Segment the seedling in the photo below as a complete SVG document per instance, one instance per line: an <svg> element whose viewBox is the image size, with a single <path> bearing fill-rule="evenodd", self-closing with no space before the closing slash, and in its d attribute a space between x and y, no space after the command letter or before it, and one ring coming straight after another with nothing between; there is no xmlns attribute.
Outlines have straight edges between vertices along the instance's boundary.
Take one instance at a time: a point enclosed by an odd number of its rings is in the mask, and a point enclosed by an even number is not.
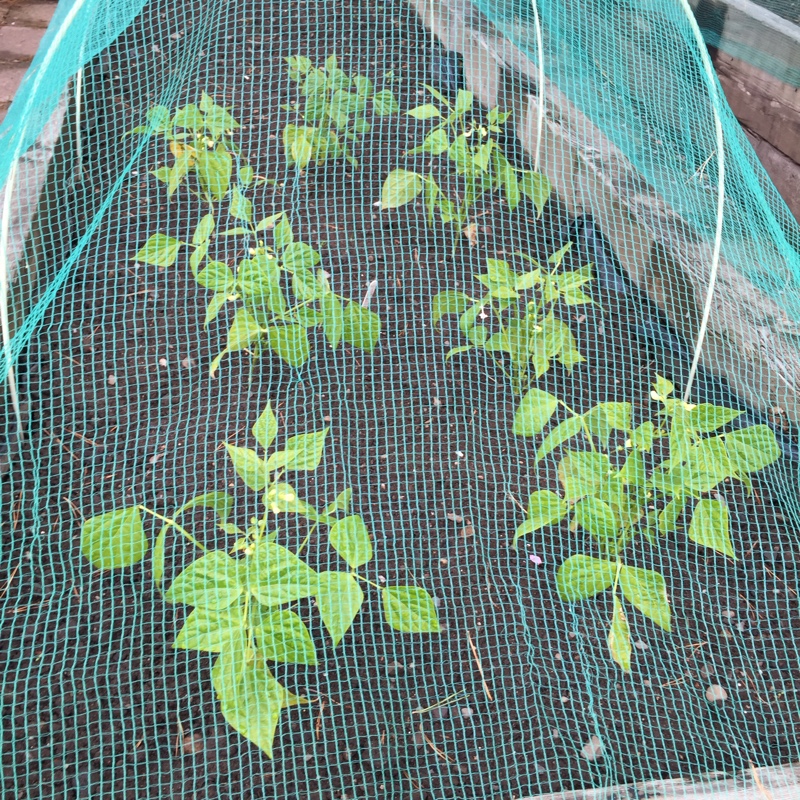
<svg viewBox="0 0 800 800"><path fill-rule="evenodd" d="M380 586L362 573L373 557L373 542L362 517L350 512L352 490L346 489L321 512L299 497L294 487L285 481L286 473L317 470L323 454L328 428L287 438L282 449L273 448L279 425L268 403L251 431L263 451L273 450L266 459L253 449L225 444L236 473L250 490L261 494L265 512L242 529L231 521L235 498L222 490L192 498L167 517L139 504L92 517L82 525L81 552L99 570L126 568L143 560L150 546L141 515L150 515L163 523L152 550L153 579L160 590L165 570L165 551L169 536L178 533L186 538L201 553L173 579L163 597L166 602L192 607L172 647L218 654L210 676L224 717L232 727L272 757L274 737L282 710L309 701L292 693L273 676L270 663L317 664L316 648L303 617L318 613L334 647L341 642L364 604L364 587L380 595L385 624L404 633L436 633L440 629L434 602L428 592L417 586ZM220 530L232 539L224 549L209 549L182 525L181 516L198 507L214 511ZM306 545L322 529L327 530L326 543L344 563L339 570L316 572L301 557ZM299 517L312 526L297 546L291 542L300 538L290 521ZM300 601L311 596L315 601L316 612Z"/></svg>
<svg viewBox="0 0 800 800"><path fill-rule="evenodd" d="M564 496L544 489L530 495L527 517L514 534L514 546L520 538L568 518L571 529L585 532L587 552L569 556L558 569L556 577L558 596L565 602L585 601L611 589L612 611L607 644L613 659L624 671L630 670L632 650L624 600L663 630L671 632L671 610L664 576L657 570L629 565L627 556L645 540L657 548L682 531L694 543L735 560L736 556L730 536L730 515L726 504L714 491L724 480L735 479L751 489L750 475L776 461L782 455L772 430L764 424L718 433L743 412L708 404L690 405L672 397L673 384L658 375L650 397L661 405L656 422L648 420L632 428L632 406L625 402L602 402L583 414L576 413L557 397L533 388L524 397L514 419L513 433L528 437L540 434L559 407L568 416L548 432L536 452L537 462L556 449L579 436L589 448L564 451L557 469ZM620 438L625 444L613 445Z"/></svg>
<svg viewBox="0 0 800 800"><path fill-rule="evenodd" d="M239 154L238 184L231 186L232 148L238 150L228 137L239 123L205 94L199 106L190 105L180 109L171 117L161 105L148 114L149 126L142 126L134 132L156 131L166 138L176 161L153 172L158 179L168 184L169 196L193 173L197 174L198 188L189 190L208 205L208 210L196 227L189 242L161 233L154 233L132 258L136 262L165 267L173 267L183 249L190 248L189 265L199 284L213 293L206 310L205 326L214 320L228 301L241 303L227 334L226 346L210 365L213 376L225 354L249 348L255 361L264 351L272 351L292 367L300 367L310 358L309 329L320 328L333 349L343 341L371 353L380 335L381 323L377 314L334 293L324 272L316 268L321 262L320 254L308 244L296 241L290 222L282 211L256 221L253 203L246 192L267 179L257 177ZM216 235L245 237L248 257L240 260L234 271L226 262L208 256ZM220 202L228 201L227 213L238 224L215 235ZM268 245L265 238L270 233L273 244Z"/></svg>
<svg viewBox="0 0 800 800"><path fill-rule="evenodd" d="M542 267L531 257L521 253L514 254L527 262L528 270L516 272L507 261L487 259L487 272L474 276L488 290L482 297L474 298L460 291L448 290L439 293L432 300L432 319L435 327L445 314L459 314L459 328L470 343L450 348L445 359L476 349L483 351L510 380L514 391L520 395L529 388L532 380L542 377L555 359L569 369L585 360L578 350L575 339L568 326L555 317L553 309L560 300L569 306L593 302L581 288L592 280L591 264L574 271L561 271L563 258L570 248L570 243L549 257L547 267ZM495 327L483 323L491 317Z"/></svg>
<svg viewBox="0 0 800 800"><path fill-rule="evenodd" d="M375 116L382 117L397 113L400 109L391 90L385 89L375 93L371 79L361 75L349 76L339 67L336 55L328 56L323 68L316 68L307 56L296 55L287 57L289 78L300 86L301 101L282 106L285 110L296 112L304 124L287 124L283 132L283 145L288 164L298 169L304 169L312 163L320 165L331 159L344 158L355 168L359 165L347 143L357 144L360 136L371 129L367 116L370 105Z"/></svg>
<svg viewBox="0 0 800 800"><path fill-rule="evenodd" d="M500 134L511 113L494 108L488 112L486 124L477 123L470 117L474 94L465 90L458 90L455 102L451 102L427 83L425 87L440 104L428 103L414 108L406 113L419 120L438 120L437 124L426 136L422 144L408 151L406 156L427 155L434 157L447 156L450 173L446 178L457 177L458 187L456 192L443 190L432 172L427 174L405 169L396 169L389 173L383 185L381 197L381 209L386 210L404 206L422 195L428 223L432 225L437 215L442 223L454 226L469 237L472 232L468 224L476 202L484 193L503 190L510 210L515 210L524 195L530 199L540 215L552 191L548 179L535 171L514 168L504 155L492 134Z"/></svg>

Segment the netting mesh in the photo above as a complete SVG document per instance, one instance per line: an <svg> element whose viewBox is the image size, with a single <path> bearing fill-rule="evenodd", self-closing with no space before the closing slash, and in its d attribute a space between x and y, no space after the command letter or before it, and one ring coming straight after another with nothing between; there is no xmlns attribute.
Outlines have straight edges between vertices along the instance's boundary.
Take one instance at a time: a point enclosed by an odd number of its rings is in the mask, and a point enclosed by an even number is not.
<svg viewBox="0 0 800 800"><path fill-rule="evenodd" d="M687 10L678 2L579 3L464 2L286 1L92 3L62 5L1 132L8 319L4 376L12 365L20 402L7 393L3 479L3 780L8 796L23 798L520 798L582 787L783 764L797 758L797 420L800 230L759 164L704 63ZM556 576L566 559L598 547L575 518L540 527L511 546L534 492L566 496L560 449L537 461L540 438L514 432L521 395L486 351L444 354L471 341L454 313L432 325L432 299L443 290L480 297L488 258L528 270L518 251L541 263L571 240L558 275L593 264L585 302L555 302L553 318L567 330L584 361L552 360L530 384L583 415L598 403L631 403L631 421L611 436L610 453L617 468L635 427L656 416L650 387L660 374L684 392L703 315L718 224L718 120L724 141L725 197L717 281L692 401L740 409L739 427L768 425L782 452L747 485L733 471L687 500L726 509L732 557L688 539L689 517L623 547L626 565L663 574L671 612L671 633L627 604L631 669L615 664L606 639L616 607L608 590L585 602L563 602ZM271 757L228 724L211 679L216 653L171 647L193 604L168 603L153 582L154 556L122 569L98 570L81 549L81 525L98 515L138 504L168 517L197 494L225 490L234 500L229 522L243 529L263 512L262 498L239 478L222 443L254 448L251 429L269 401L285 438L330 427L320 466L290 475L298 494L319 510L350 486L353 508L369 529L375 556L362 569L366 597L361 613L335 649L313 591L290 600L312 637L318 664L270 663L276 679L311 702L281 711ZM284 211L296 241L313 246L334 292L381 318L375 349L346 340L331 349L329 328L309 326L309 353L249 339L238 349L229 336L242 304L229 300L206 325L208 301L233 289L196 276L188 243L173 258L141 251L155 233L198 245L196 227L211 204L216 219L211 260L234 271L277 235L274 221L251 239L220 234L241 224L228 189L210 204L191 176L171 195L154 171L173 166L182 151L156 132L128 135L158 105L173 113L207 95L242 125L222 135L256 220ZM508 190L484 192L458 225L429 222L421 200L388 209L385 180L397 168L438 176L445 195L461 200L464 186L442 172L442 152L408 156L433 126L404 112L433 101L427 83L455 104L459 89L476 93L465 120L477 132L494 106L513 113L496 140L514 171L546 173L554 189L541 210L529 192L513 203ZM317 68L333 53L347 76L363 75L400 106L379 115L371 98L366 129L350 145L357 166L340 157L302 169L288 163L283 134L303 99L284 59L302 54ZM380 593L386 585L420 586L434 599L439 633L403 633L388 625ZM301 514L276 515L280 544L303 554L315 571L342 570L342 560ZM181 522L209 549L230 550L236 541L208 508L195 508ZM168 586L195 555L179 536L166 549L164 584ZM48 166L31 156L47 119L61 131ZM161 523L145 514L144 531L152 543ZM209 365L227 344L229 351L212 378Z"/></svg>

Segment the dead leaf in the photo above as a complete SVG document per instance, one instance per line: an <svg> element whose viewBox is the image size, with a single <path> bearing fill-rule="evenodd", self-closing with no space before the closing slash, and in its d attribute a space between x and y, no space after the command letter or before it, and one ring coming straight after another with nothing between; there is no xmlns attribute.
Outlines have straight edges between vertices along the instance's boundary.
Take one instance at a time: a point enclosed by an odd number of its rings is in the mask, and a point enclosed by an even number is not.
<svg viewBox="0 0 800 800"><path fill-rule="evenodd" d="M478 242L478 227L476 223L471 223L465 227L462 232L468 239L471 247L476 246Z"/></svg>
<svg viewBox="0 0 800 800"><path fill-rule="evenodd" d="M183 736L182 748L184 753L188 755L195 755L201 753L204 749L204 742L203 737L199 734L193 734L188 736Z"/></svg>
<svg viewBox="0 0 800 800"><path fill-rule="evenodd" d="M708 687L705 693L706 699L710 702L715 702L720 703L725 702L728 698L728 693L723 687L717 684L713 684Z"/></svg>
<svg viewBox="0 0 800 800"><path fill-rule="evenodd" d="M581 755L587 760L591 762L595 761L602 757L603 753L603 745L601 740L598 736L593 735L581 750Z"/></svg>
<svg viewBox="0 0 800 800"><path fill-rule="evenodd" d="M463 521L463 517L457 514L453 513L448 513L446 516L448 520L450 520L454 522L459 523Z"/></svg>
<svg viewBox="0 0 800 800"><path fill-rule="evenodd" d="M468 538L474 535L475 531L470 521L467 521L467 525L462 529L460 534L462 538Z"/></svg>

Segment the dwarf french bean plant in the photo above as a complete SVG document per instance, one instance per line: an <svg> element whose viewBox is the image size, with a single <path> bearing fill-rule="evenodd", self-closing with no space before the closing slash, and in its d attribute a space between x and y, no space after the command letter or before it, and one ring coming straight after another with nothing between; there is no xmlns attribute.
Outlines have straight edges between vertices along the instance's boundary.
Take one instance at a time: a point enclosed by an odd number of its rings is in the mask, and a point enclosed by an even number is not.
<svg viewBox="0 0 800 800"><path fill-rule="evenodd" d="M529 388L531 381L543 376L555 359L569 369L585 360L578 350L574 336L567 325L555 317L553 309L560 300L569 306L593 302L581 287L592 280L591 264L572 271L561 271L563 258L570 248L570 243L549 257L547 266L543 267L530 257L521 253L515 254L525 261L525 270L515 271L507 261L487 258L487 272L474 276L485 288L485 294L476 298L457 290L446 290L435 295L432 302L432 319L435 327L445 314L460 314L458 327L470 344L452 347L446 355L446 360L457 354L477 349L486 353L511 382L514 392L521 394ZM483 323L491 318L490 325Z"/></svg>
<svg viewBox="0 0 800 800"><path fill-rule="evenodd" d="M564 496L548 490L535 491L529 498L527 517L514 534L514 546L521 537L568 519L572 530L585 533L585 552L569 556L556 571L558 597L565 602L586 601L610 590L613 603L607 643L612 657L623 670L630 670L632 649L626 612L626 602L668 633L671 629L671 610L664 576L657 570L628 563L644 539L654 546L668 546L675 536L684 535L699 546L736 560L730 533L729 507L714 491L722 482L732 478L751 488L750 475L778 460L781 452L771 428L762 424L721 432L743 412L709 404L691 405L672 397L673 384L658 375L650 397L661 405L655 422L647 420L633 428L630 402L602 402L583 414L576 413L557 397L533 388L524 397L514 419L513 432L526 437L540 434L559 407L567 416L547 433L536 452L537 462L567 442L584 446L563 450L557 470Z"/></svg>
<svg viewBox="0 0 800 800"><path fill-rule="evenodd" d="M550 182L545 176L534 171L515 168L507 159L493 135L500 134L511 112L501 112L497 107L489 111L486 124L478 123L471 118L473 93L460 89L453 104L433 87L425 84L426 88L440 104L427 103L409 110L407 114L419 120L438 120L419 146L407 151L406 156L425 155L440 157L446 155L449 172L445 171L444 180L453 186L442 187L432 171L425 174L415 170L396 169L389 173L382 186L381 209L386 210L404 206L422 195L428 223L432 225L437 214L443 224L450 224L470 236L468 225L476 201L485 193L503 190L510 210L515 210L523 196L528 197L540 215L551 193Z"/></svg>
<svg viewBox="0 0 800 800"><path fill-rule="evenodd" d="M281 106L285 110L296 112L304 124L287 124L283 131L284 151L289 165L303 170L312 163L320 166L330 159L344 158L355 168L359 164L347 143L357 144L360 136L371 129L367 116L370 104L375 116L380 117L398 113L399 106L391 90L385 89L375 92L371 79L361 75L349 76L339 67L336 55L328 56L322 68L316 68L308 57L302 55L286 56L289 78L299 85L301 101Z"/></svg>
<svg viewBox="0 0 800 800"><path fill-rule="evenodd" d="M218 106L205 94L199 105L184 106L171 116L162 105L148 112L148 125L133 129L137 133L149 132L164 137L175 162L153 172L157 179L167 184L169 197L182 184L208 207L188 241L155 232L133 257L133 261L164 267L173 267L183 249L190 249L189 265L198 284L213 293L209 300L204 321L207 327L229 301L239 306L228 331L226 345L211 363L212 376L227 353L248 349L254 360L270 350L291 366L300 367L310 358L309 330L320 328L333 349L343 342L370 352L379 338L381 323L377 314L333 292L327 276L319 266L322 257L313 247L297 240L290 223L283 211L258 219L248 192L267 179L256 177L230 138L239 123L225 110ZM246 256L234 266L213 256L230 237L241 237ZM223 209L236 225L217 233L217 221ZM234 158L238 163L236 183L232 181Z"/></svg>
<svg viewBox="0 0 800 800"><path fill-rule="evenodd" d="M255 179L254 172L231 137L240 125L227 109L216 104L209 95L202 93L200 103L183 106L171 114L168 107L158 104L146 113L147 124L135 127L129 133L157 135L167 142L169 151L174 158L172 165L161 167L151 172L159 181L166 184L169 197L193 175L197 181L189 184L189 192L210 205L213 213L214 203L223 199L230 191L234 164L236 160L239 182L245 186L264 181L264 177Z"/></svg>
<svg viewBox="0 0 800 800"><path fill-rule="evenodd" d="M231 521L235 498L222 490L193 497L167 517L139 504L89 518L82 526L81 552L100 571L130 567L143 559L149 548L142 515L153 517L163 523L152 550L153 579L160 589L165 573L165 552L171 535L183 536L197 551L197 557L174 578L163 595L165 602L191 607L172 647L218 654L210 675L224 718L232 727L272 757L273 742L282 709L309 701L292 693L273 676L271 663L317 665L316 647L303 618L318 613L334 648L342 641L363 605L365 588L380 595L384 621L389 627L404 633L438 633L439 625L434 602L425 590L416 586L380 586L362 573L373 557L373 542L361 516L350 513L351 489L346 489L320 512L304 500L287 480L289 473L316 471L322 458L328 428L290 437L279 447L274 447L279 427L269 403L252 428L252 435L264 451L225 444L235 471L247 487L261 496L263 513L241 528ZM231 538L223 547L207 546L188 530L181 516L198 507L213 511L222 534ZM325 529L325 544L340 557L338 569L315 572L301 557L311 537L318 536ZM304 519L309 533L301 540L292 520ZM301 600L314 598L316 611Z"/></svg>
<svg viewBox="0 0 800 800"><path fill-rule="evenodd" d="M235 274L224 262L210 261L202 271L194 273L199 283L214 292L207 309L206 324L214 319L224 304L230 301L241 303L228 331L226 346L211 364L212 377L225 354L248 348L256 360L265 351L272 351L291 366L301 367L310 357L309 329L321 328L330 346L335 349L343 341L369 352L375 348L381 329L380 317L372 311L333 292L324 271L316 268L321 260L320 254L309 245L295 240L291 225L282 211L255 223L247 219L248 227L223 231L223 235L249 234L255 245L247 258L240 260ZM193 242L196 248L204 247L205 230L195 231ZM267 246L263 237L270 230L273 244Z"/></svg>

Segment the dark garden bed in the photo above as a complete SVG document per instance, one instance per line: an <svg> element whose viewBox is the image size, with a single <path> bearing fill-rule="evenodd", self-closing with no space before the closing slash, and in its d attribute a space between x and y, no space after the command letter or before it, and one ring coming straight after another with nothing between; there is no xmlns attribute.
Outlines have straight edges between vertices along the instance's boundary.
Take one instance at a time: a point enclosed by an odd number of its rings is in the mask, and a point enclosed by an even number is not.
<svg viewBox="0 0 800 800"><path fill-rule="evenodd" d="M292 92L281 57L302 52L317 63L336 51L344 68L381 82L389 69L402 110L424 102L422 83L442 77L431 73L432 40L405 4L349 0L343 3L224 4L224 17L152 9L110 49L114 125L94 132L92 175L104 193L118 176L122 132L139 123L168 81L180 83L179 105L207 91L243 123L236 139L258 173L278 182L258 189L253 202L264 215L285 209L300 239L317 247L340 294L360 300L372 279L380 282L371 307L382 319L381 339L373 354L314 340L310 362L297 371L267 353L252 369L246 353L231 354L211 380L208 364L221 348L233 311L203 330L208 293L193 280L185 258L169 269L135 264L130 257L156 229L186 238L198 218L197 204L179 190L171 203L149 172L167 152L155 139L147 144L30 348L31 450L23 481L6 482L3 650L10 664L3 686L5 796L19 798L298 798L517 798L570 788L783 762L797 757L797 543L765 488L724 484L737 562L672 536L661 548L640 547L633 557L664 572L673 609L672 635L632 614L633 669L626 675L609 659L605 639L611 599L568 606L555 593L555 568L580 545L566 526L529 536L515 552L510 543L532 490L559 487L553 457L534 467L535 443L509 430L518 401L500 372L478 353L443 361L447 348L463 343L452 316L436 331L430 321L430 298L443 289L476 290L472 277L491 259L520 249L541 260L568 240L571 224L554 197L540 219L526 200L512 214L500 195L487 194L478 210L477 242L462 239L453 257L449 231L427 226L419 207L382 214L375 205L388 170L410 163L401 154L419 141L424 125L400 114L379 119L357 148L358 171L339 161L298 176L286 169L279 138ZM218 710L209 678L213 655L170 648L187 612L166 603L152 585L150 560L120 572L99 573L79 555L81 519L136 501L165 514L199 492L232 487L240 523L256 512L256 499L236 478L221 443L248 444L249 429L268 399L290 434L332 427L323 462L301 485L310 501L325 504L347 485L374 538L369 578L420 585L436 597L442 629L439 635L405 635L384 626L374 591L344 642L333 651L314 612L307 614L321 661L316 668L281 666L276 672L288 687L314 701L281 715L274 761L227 726ZM680 382L686 365L635 334L626 302L594 285L595 305L560 309L587 361L570 372L556 367L537 383L582 412L598 401L631 400L638 420L652 411L649 387L658 370ZM191 520L205 543L226 546L211 517L198 512ZM728 699L710 703L705 692L718 684ZM603 740L603 754L584 749L594 735ZM324 568L327 555L312 549L308 558ZM175 570L186 554L178 547L168 569Z"/></svg>

